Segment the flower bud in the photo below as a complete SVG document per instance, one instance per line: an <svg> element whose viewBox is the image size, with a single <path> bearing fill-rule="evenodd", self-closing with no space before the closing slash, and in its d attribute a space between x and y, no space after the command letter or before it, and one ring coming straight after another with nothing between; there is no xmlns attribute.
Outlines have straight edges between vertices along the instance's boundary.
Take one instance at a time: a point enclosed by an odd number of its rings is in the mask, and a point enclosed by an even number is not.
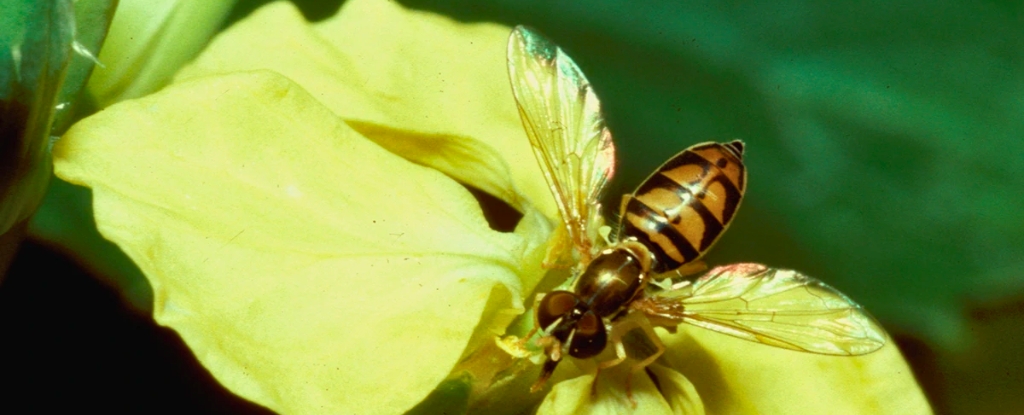
<svg viewBox="0 0 1024 415"><path fill-rule="evenodd" d="M95 69L87 86L88 92L93 95L97 105L102 108L119 101L144 96L165 86L176 71L199 53L222 23L236 0L123 0L119 3L111 28L99 57L102 66Z"/></svg>

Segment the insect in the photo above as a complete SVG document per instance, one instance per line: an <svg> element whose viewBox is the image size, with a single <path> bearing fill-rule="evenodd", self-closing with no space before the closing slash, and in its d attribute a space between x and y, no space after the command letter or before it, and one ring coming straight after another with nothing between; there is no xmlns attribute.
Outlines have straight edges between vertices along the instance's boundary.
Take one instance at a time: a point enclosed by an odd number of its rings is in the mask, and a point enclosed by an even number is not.
<svg viewBox="0 0 1024 415"><path fill-rule="evenodd" d="M507 56L512 89L525 130L563 220L566 242L554 244L548 259L571 255L575 263L571 286L542 295L535 303L535 329L520 341L525 342L539 332L536 344L543 349L545 362L533 390L540 389L566 355L579 359L595 358L612 346L616 357L598 363L598 372L628 359L624 335L639 328L656 350L635 362L631 374L653 363L665 350L652 329L659 326L673 332L681 322L766 345L819 354L851 356L871 353L886 343L885 331L857 304L827 284L796 272L747 263L717 267L697 279L683 278L705 269L700 259L729 226L741 202L748 179L743 161L744 145L741 141L696 144L673 156L622 201L617 231L609 239L600 210L599 196L615 170L614 145L593 89L574 61L557 46L533 30L519 25L510 34Z"/></svg>

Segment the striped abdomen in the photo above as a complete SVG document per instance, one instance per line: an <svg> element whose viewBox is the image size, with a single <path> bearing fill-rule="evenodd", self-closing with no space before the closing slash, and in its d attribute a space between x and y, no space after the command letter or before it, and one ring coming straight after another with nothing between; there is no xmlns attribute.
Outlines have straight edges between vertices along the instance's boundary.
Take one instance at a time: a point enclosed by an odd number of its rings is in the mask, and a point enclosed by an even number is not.
<svg viewBox="0 0 1024 415"><path fill-rule="evenodd" d="M621 213L619 239L634 237L652 251L655 261L651 269L655 273L664 273L696 260L713 245L732 220L744 194L746 182L746 171L742 161L743 143L739 140L728 143L704 143L693 146L674 156L642 183L632 195L628 196Z"/></svg>

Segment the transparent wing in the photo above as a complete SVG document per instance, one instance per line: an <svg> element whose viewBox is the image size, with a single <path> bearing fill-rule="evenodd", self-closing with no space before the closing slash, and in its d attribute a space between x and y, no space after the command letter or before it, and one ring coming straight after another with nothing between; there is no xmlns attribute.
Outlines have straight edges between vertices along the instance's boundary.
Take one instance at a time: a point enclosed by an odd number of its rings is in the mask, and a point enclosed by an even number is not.
<svg viewBox="0 0 1024 415"><path fill-rule="evenodd" d="M599 101L586 78L569 56L543 36L529 28L517 25L510 36L507 55L512 90L526 131L547 182L551 189L573 245L581 256L589 258L594 247L592 241L597 240L596 231L602 221L599 202L600 193L614 173L614 144L601 114Z"/></svg>
<svg viewBox="0 0 1024 415"><path fill-rule="evenodd" d="M886 334L879 324L857 304L825 283L791 270L770 269L758 264L734 264L716 268L690 284L684 283L650 297L640 306L655 321L683 322L740 338L782 348L829 355L858 355L874 352L886 343Z"/></svg>

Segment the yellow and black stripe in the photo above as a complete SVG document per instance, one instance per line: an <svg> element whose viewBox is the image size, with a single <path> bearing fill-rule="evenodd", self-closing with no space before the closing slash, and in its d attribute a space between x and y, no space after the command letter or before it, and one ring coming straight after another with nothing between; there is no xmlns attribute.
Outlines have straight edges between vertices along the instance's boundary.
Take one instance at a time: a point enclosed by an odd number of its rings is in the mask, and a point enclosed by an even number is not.
<svg viewBox="0 0 1024 415"><path fill-rule="evenodd" d="M633 237L650 249L655 258L652 271L660 274L696 260L714 244L728 226L740 205L746 184L746 171L742 161L743 143L739 140L728 143L704 143L693 146L681 152L669 160L644 181L628 199L622 212L619 233L621 239Z"/></svg>

